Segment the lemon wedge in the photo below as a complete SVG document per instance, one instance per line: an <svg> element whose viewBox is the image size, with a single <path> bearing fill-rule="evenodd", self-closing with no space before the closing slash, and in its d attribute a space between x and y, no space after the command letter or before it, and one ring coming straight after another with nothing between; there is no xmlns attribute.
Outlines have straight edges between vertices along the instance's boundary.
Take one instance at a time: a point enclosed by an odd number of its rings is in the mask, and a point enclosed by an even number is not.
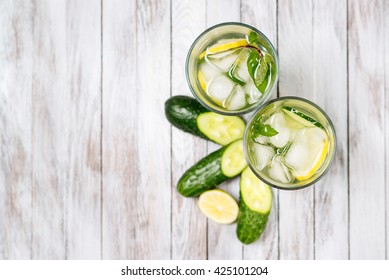
<svg viewBox="0 0 389 280"><path fill-rule="evenodd" d="M217 53L226 51L234 48L243 47L248 45L248 42L244 39L238 39L240 40L236 40L225 43L219 43L207 48L205 51L200 54L199 58L200 60L205 57L206 54L211 53Z"/></svg>
<svg viewBox="0 0 389 280"><path fill-rule="evenodd" d="M236 221L239 212L239 208L237 203L233 197L224 191L217 189L207 191L201 194L198 201L198 205L203 214L208 218L219 224L230 224Z"/></svg>

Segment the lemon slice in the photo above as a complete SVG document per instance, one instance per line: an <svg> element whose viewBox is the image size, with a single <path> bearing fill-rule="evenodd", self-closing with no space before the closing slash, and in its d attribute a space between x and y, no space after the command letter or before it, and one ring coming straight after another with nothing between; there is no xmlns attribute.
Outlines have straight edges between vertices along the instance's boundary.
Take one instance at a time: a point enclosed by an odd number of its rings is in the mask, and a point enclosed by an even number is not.
<svg viewBox="0 0 389 280"><path fill-rule="evenodd" d="M198 73L198 80L200 84L200 85L204 92L206 92L206 86L207 88L204 76L201 70L199 70Z"/></svg>
<svg viewBox="0 0 389 280"><path fill-rule="evenodd" d="M326 142L322 144L321 149L316 158L311 168L302 173L300 172L296 172L295 174L295 178L300 181L306 180L313 176L316 172L321 166L326 158L329 144L327 140Z"/></svg>
<svg viewBox="0 0 389 280"><path fill-rule="evenodd" d="M244 39L238 39L240 40L236 40L225 43L219 43L207 48L204 52L200 54L199 59L201 60L206 54L211 53L217 53L226 51L234 48L247 46L248 44L248 42Z"/></svg>
<svg viewBox="0 0 389 280"><path fill-rule="evenodd" d="M198 205L200 209L206 217L212 220L217 223L222 224L230 224L236 221L239 212L239 208L237 203L233 197L227 193L221 190L216 189L208 191L201 194L199 198Z"/></svg>

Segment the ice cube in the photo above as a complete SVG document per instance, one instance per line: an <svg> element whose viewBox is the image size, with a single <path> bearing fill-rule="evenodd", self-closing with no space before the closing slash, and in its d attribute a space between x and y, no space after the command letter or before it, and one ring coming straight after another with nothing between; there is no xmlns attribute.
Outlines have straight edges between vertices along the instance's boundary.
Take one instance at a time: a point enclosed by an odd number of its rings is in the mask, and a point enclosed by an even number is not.
<svg viewBox="0 0 389 280"><path fill-rule="evenodd" d="M278 132L278 134L271 137L270 138L270 142L276 147L281 148L285 146L291 139L291 132L287 125L284 114L280 111L279 111L275 113L264 123L268 124Z"/></svg>
<svg viewBox="0 0 389 280"><path fill-rule="evenodd" d="M312 128L306 128L305 130L304 128L306 137L310 140L308 141L315 146L324 142L328 140L326 132L322 129L317 127L310 127Z"/></svg>
<svg viewBox="0 0 389 280"><path fill-rule="evenodd" d="M227 73L236 60L239 54L242 49L240 48L236 48L238 49L233 49L218 53L213 54L211 53L205 56L205 59L207 63L218 69L222 72Z"/></svg>
<svg viewBox="0 0 389 280"><path fill-rule="evenodd" d="M274 148L265 145L254 143L253 148L256 160L256 167L260 170L264 169L271 161L273 157L275 154Z"/></svg>
<svg viewBox="0 0 389 280"><path fill-rule="evenodd" d="M244 86L244 90L247 95L248 95L248 103L251 104L252 104L258 101L262 95L256 87L251 78Z"/></svg>
<svg viewBox="0 0 389 280"><path fill-rule="evenodd" d="M263 144L265 145L269 143L269 138L266 136L260 135L254 139L255 142L259 144Z"/></svg>
<svg viewBox="0 0 389 280"><path fill-rule="evenodd" d="M210 81L207 87L207 91L210 96L221 103L223 103L231 94L233 90L235 85L233 81L232 81L226 76L222 74L219 74Z"/></svg>
<svg viewBox="0 0 389 280"><path fill-rule="evenodd" d="M213 66L205 62L202 62L199 66L198 75L200 80L200 77L204 80L199 82L204 82L206 85L216 76L221 74L220 71Z"/></svg>
<svg viewBox="0 0 389 280"><path fill-rule="evenodd" d="M272 162L272 163L268 171L269 176L274 180L278 182L285 183L289 183L293 181L294 179L289 169L282 161L280 157L276 157Z"/></svg>
<svg viewBox="0 0 389 280"><path fill-rule="evenodd" d="M310 177L316 171L319 166L314 166L319 163L319 161L326 151L324 149L327 142L327 136L323 130L316 127L306 128L301 129L297 132L295 137L289 149L285 156L285 162L293 169L296 176L301 178Z"/></svg>
<svg viewBox="0 0 389 280"><path fill-rule="evenodd" d="M248 71L247 62L247 61L249 54L249 50L247 49L242 49L233 65L233 76L237 77L238 79L247 83L251 80L252 80Z"/></svg>
<svg viewBox="0 0 389 280"><path fill-rule="evenodd" d="M243 108L246 104L246 97L242 87L240 85L236 85L233 89L229 97L228 98L225 102L225 107L229 110L237 110Z"/></svg>
<svg viewBox="0 0 389 280"><path fill-rule="evenodd" d="M308 163L310 155L310 153L308 147L304 143L305 141L299 142L301 141L295 140L291 145L288 151L285 156L285 162L291 167L296 170L305 170L309 168L309 163Z"/></svg>

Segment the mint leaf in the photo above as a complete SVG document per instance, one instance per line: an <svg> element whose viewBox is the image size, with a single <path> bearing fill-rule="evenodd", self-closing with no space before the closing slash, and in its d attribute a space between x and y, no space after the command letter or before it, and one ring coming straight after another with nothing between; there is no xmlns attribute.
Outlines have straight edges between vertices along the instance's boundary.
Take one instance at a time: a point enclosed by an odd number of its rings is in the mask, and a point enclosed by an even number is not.
<svg viewBox="0 0 389 280"><path fill-rule="evenodd" d="M260 56L258 52L254 50L250 50L250 52L249 56L247 60L247 65L248 71L250 75L254 82L255 82L255 73L257 68L259 64Z"/></svg>
<svg viewBox="0 0 389 280"><path fill-rule="evenodd" d="M267 85L267 81L270 73L269 70L269 66L268 64L263 57L261 57L258 51L254 50L250 50L250 53L247 62L248 71L250 75L253 80L255 85L260 92L264 93L265 90Z"/></svg>
<svg viewBox="0 0 389 280"><path fill-rule="evenodd" d="M257 86L258 90L262 93L264 93L267 87L270 75L270 68L269 68L262 83L261 84Z"/></svg>
<svg viewBox="0 0 389 280"><path fill-rule="evenodd" d="M260 135L270 137L274 136L278 134L278 131L274 129L274 128L267 124L263 124L260 117L254 122L253 127L253 136L254 138Z"/></svg>
<svg viewBox="0 0 389 280"><path fill-rule="evenodd" d="M267 62L262 58L259 62L260 63L258 69L257 67L257 71L255 73L255 77L254 81L257 88L259 89L259 87L264 81L268 72L269 67L268 66ZM262 93L264 92L262 91L261 91Z"/></svg>
<svg viewBox="0 0 389 280"><path fill-rule="evenodd" d="M250 32L249 36L248 37L249 42L250 44L257 43L255 44L260 44L260 40L259 35L255 32Z"/></svg>

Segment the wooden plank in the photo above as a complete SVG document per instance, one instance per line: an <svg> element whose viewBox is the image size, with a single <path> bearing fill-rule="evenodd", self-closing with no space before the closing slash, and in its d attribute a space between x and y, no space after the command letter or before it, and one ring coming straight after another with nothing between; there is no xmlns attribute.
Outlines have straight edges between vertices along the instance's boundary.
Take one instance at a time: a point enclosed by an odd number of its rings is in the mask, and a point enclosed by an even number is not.
<svg viewBox="0 0 389 280"><path fill-rule="evenodd" d="M384 50L385 58L385 98L386 102L385 109L386 107L385 116L385 139L386 147L385 145L386 155L385 159L386 161L386 173L385 171L386 177L385 176L386 184L386 199L385 203L386 207L386 250L386 259L389 259L389 174L389 115L389 57L389 0L384 2L385 7L384 8L385 30L384 38L385 38L384 44L385 48Z"/></svg>
<svg viewBox="0 0 389 280"><path fill-rule="evenodd" d="M185 198L178 194L176 187L177 182L184 172L191 166L206 155L206 148L207 144L205 140L199 138L183 132L173 127L172 130L172 259L206 259L207 255L207 222L206 218L199 210L197 204L197 199L193 199ZM172 95L189 95L193 97L186 82L185 75L185 61L187 53L192 43L195 39L205 28L205 0L199 1L184 0L184 1L172 0Z"/></svg>
<svg viewBox="0 0 389 280"><path fill-rule="evenodd" d="M31 162L31 95L32 75L31 71L32 63L32 39L31 34L32 28L30 20L32 15L32 7L29 2L1 1L0 6L0 37L2 41L0 45L0 63L1 67L0 76L0 168L0 259L29 259L32 253L31 242L31 175L32 171Z"/></svg>
<svg viewBox="0 0 389 280"><path fill-rule="evenodd" d="M276 1L270 0L262 0L258 1L254 0L242 0L241 7L241 11L242 21L255 27L265 34L276 48L277 44L277 5ZM243 255L244 259L278 259L278 190L274 188L273 191L273 205L266 229L259 240L259 241L244 247ZM273 98L276 97L276 92L274 92Z"/></svg>
<svg viewBox="0 0 389 280"><path fill-rule="evenodd" d="M64 1L53 4L48 1L40 1L34 4L33 25L33 83L32 87L33 99L33 130L32 135L33 163L33 221L32 242L34 259L66 259L66 204L69 169L69 158L68 154L69 134L69 99L67 93L67 83L65 79L67 65L66 58L66 9Z"/></svg>
<svg viewBox="0 0 389 280"><path fill-rule="evenodd" d="M350 173L350 259L385 259L385 155L381 152L385 149L384 136L384 60L384 27L383 11L384 6L382 1L349 1L349 93L349 109ZM365 42L378 42L372 45Z"/></svg>
<svg viewBox="0 0 389 280"><path fill-rule="evenodd" d="M170 164L170 142L169 123L162 117L164 113L163 103L170 95L170 7L168 1L139 1L135 3L126 1L104 1L103 6L104 43L103 48L104 73L103 80L103 155L104 182L103 241L104 258L170 259L170 221L171 199Z"/></svg>
<svg viewBox="0 0 389 280"><path fill-rule="evenodd" d="M278 38L280 70L279 88L280 96L285 96L292 95L306 98L313 99L313 77L312 44L312 1L302 1L304 0L292 1L280 0L278 3ZM314 187L308 188L296 191L279 191L279 230L280 234L279 243L280 259L314 259L314 253Z"/></svg>
<svg viewBox="0 0 389 280"><path fill-rule="evenodd" d="M32 234L33 258L42 259L85 258L100 258L100 253L100 91L99 83L100 63L100 48L100 37L99 20L100 16L99 3L95 1L81 4L76 2L58 1L54 3L50 1L39 1L34 4L33 27L33 81L32 85L33 99L33 132L32 137L33 159L33 229ZM83 19L79 19L80 14L84 14Z"/></svg>
<svg viewBox="0 0 389 280"><path fill-rule="evenodd" d="M313 88L315 100L327 113L334 123L337 135L337 151L333 164L328 174L314 186L315 190L315 259L348 259L348 181L347 172L348 168L347 153L347 1L330 0L332 1L314 1L313 6L313 62L314 66L313 73Z"/></svg>
<svg viewBox="0 0 389 280"><path fill-rule="evenodd" d="M69 153L67 157L69 161L68 170L69 174L67 190L67 214L66 219L67 253L66 257L70 259L101 259L101 253L101 2L96 0L80 1L66 1L67 14L66 25L67 42L66 48L67 72L65 77L70 98L67 108L69 119L69 140L68 149Z"/></svg>
<svg viewBox="0 0 389 280"><path fill-rule="evenodd" d="M383 40L384 36L383 1L357 1L351 0L349 4L349 60L349 109L350 181L350 259L385 259L385 155L381 152L385 150L384 136L384 55ZM378 42L375 44L366 44L366 42Z"/></svg>
<svg viewBox="0 0 389 280"><path fill-rule="evenodd" d="M102 258L107 259L135 259L135 228L137 224L136 215L136 193L141 187L141 172L138 159L141 155L137 149L138 143L137 133L139 116L138 107L137 81L136 66L137 68L136 43L134 39L136 32L136 1L121 1L103 1L102 9L103 39L102 53L103 59L103 84L102 107L103 111L102 150L103 183L102 220Z"/></svg>
<svg viewBox="0 0 389 280"><path fill-rule="evenodd" d="M236 236L236 224L228 225L220 225L208 220L208 259L242 259L242 245ZM235 21L240 21L240 1L234 0L223 1L221 0L207 1L207 28L222 22ZM239 198L239 177L224 183L220 187L228 192L237 199ZM221 147L213 143L208 143L208 153L209 153Z"/></svg>
<svg viewBox="0 0 389 280"><path fill-rule="evenodd" d="M171 258L171 177L165 174L171 174L171 151L170 147L171 141L171 136L168 132L171 125L163 118L164 112L164 102L170 95L170 49L171 45L170 30L170 0L155 1L151 0L145 1L137 0L137 74L138 114L138 149L142 157L138 158L138 162L141 175L140 184L137 191L137 205L136 252L136 257L140 259L162 259Z"/></svg>
<svg viewBox="0 0 389 280"><path fill-rule="evenodd" d="M385 148L384 121L385 115L384 100L384 54L384 8L383 1L358 1L350 0L348 6L349 34L348 38L349 52L348 62L349 74L349 142L350 174L350 259L385 259L385 156L383 152ZM369 45L365 42L376 42Z"/></svg>

